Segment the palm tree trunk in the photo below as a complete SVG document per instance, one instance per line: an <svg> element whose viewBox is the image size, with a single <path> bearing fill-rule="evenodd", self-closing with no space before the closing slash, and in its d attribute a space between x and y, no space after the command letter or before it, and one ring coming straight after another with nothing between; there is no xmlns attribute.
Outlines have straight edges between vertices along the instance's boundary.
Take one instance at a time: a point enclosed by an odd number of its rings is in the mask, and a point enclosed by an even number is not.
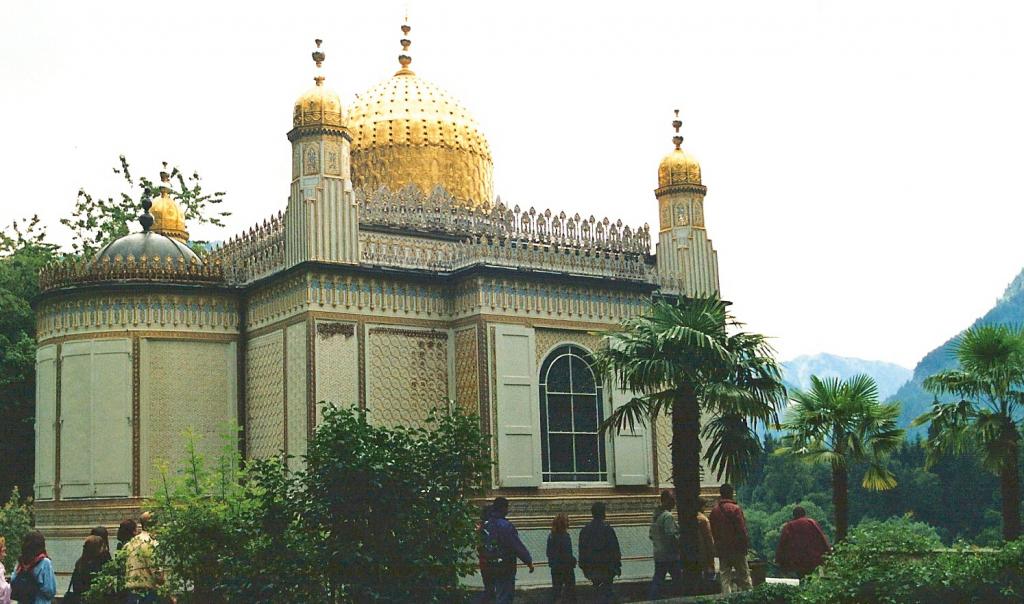
<svg viewBox="0 0 1024 604"><path fill-rule="evenodd" d="M845 539L848 529L848 471L845 466L833 465L832 470L833 504L835 516L835 528L836 532L835 539L837 542Z"/></svg>
<svg viewBox="0 0 1024 604"><path fill-rule="evenodd" d="M672 455L673 481L675 488L680 531L679 542L684 569L694 569L699 565L698 540L698 532L696 516L699 507L700 485L700 414L696 393L692 387L686 386L680 389L679 395L673 403L672 412Z"/></svg>
<svg viewBox="0 0 1024 604"><path fill-rule="evenodd" d="M1015 427L1011 427L1012 433L1008 436L1005 451L1006 458L1000 472L1002 511L1003 537L1005 541L1011 541L1017 539L1021 532L1021 509L1019 471L1019 436Z"/></svg>

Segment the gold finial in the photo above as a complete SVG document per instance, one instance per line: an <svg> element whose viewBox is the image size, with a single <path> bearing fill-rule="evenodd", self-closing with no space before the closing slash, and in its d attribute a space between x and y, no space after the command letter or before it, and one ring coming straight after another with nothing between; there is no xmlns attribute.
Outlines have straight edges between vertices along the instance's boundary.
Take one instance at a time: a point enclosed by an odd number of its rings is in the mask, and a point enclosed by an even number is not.
<svg viewBox="0 0 1024 604"><path fill-rule="evenodd" d="M407 37L411 29L407 22L402 24L401 29L403 33L403 37L400 41L402 48L402 54L400 54L398 58L401 68L395 75L415 75L409 68L413 58L407 54L408 50L411 45L411 41Z"/></svg>
<svg viewBox="0 0 1024 604"><path fill-rule="evenodd" d="M311 54L317 68L322 68L322 64L326 57L325 53L321 49L322 39L315 39L316 48ZM314 79L317 86L322 86L325 77L319 74Z"/></svg>
<svg viewBox="0 0 1024 604"><path fill-rule="evenodd" d="M675 118L672 123L672 125L676 133L676 135L672 138L676 150L679 150L683 141L683 137L679 134L682 123L679 117L679 109L674 109Z"/></svg>
<svg viewBox="0 0 1024 604"><path fill-rule="evenodd" d="M161 183L161 189L170 189L170 173L168 170L168 166L167 162L162 162L162 169L160 173Z"/></svg>

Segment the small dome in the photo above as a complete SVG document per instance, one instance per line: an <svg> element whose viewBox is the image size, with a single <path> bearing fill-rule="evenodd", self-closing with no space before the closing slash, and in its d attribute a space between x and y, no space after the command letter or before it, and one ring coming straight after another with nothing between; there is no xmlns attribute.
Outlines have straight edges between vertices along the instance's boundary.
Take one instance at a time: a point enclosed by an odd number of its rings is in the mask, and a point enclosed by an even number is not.
<svg viewBox="0 0 1024 604"><path fill-rule="evenodd" d="M178 203L164 190L160 196L153 200L150 212L155 219L151 230L156 233L182 241L187 242L189 238L186 226L184 213Z"/></svg>
<svg viewBox="0 0 1024 604"><path fill-rule="evenodd" d="M658 176L659 188L675 185L689 184L694 185L701 185L701 171L700 164L692 155L681 149L677 148L666 155L659 165Z"/></svg>
<svg viewBox="0 0 1024 604"><path fill-rule="evenodd" d="M123 262L131 258L138 262L145 258L149 260L159 259L161 262L170 257L175 264L181 259L190 264L202 264L202 260L186 245L177 239L158 233L151 231L126 235L110 243L101 250L96 257L95 262L99 263L106 259L113 263L118 257Z"/></svg>
<svg viewBox="0 0 1024 604"><path fill-rule="evenodd" d="M339 96L331 90L323 86L323 77L317 77L315 85L299 97L294 104L293 121L293 127L317 125L340 127L344 127L344 118L342 106Z"/></svg>

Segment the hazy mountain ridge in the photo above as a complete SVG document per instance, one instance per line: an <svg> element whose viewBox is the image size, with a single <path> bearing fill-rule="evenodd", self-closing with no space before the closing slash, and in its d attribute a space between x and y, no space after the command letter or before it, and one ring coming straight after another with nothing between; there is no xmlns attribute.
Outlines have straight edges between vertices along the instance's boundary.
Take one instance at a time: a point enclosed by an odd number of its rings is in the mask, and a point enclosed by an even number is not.
<svg viewBox="0 0 1024 604"><path fill-rule="evenodd" d="M885 399L897 391L912 375L912 370L893 363L820 353L813 355L803 355L782 363L783 377L788 387L806 388L810 386L810 376L815 375L821 378L832 377L846 379L858 374L866 374L874 378L878 385L880 398Z"/></svg>
<svg viewBox="0 0 1024 604"><path fill-rule="evenodd" d="M902 404L901 425L906 425L929 409L935 399L934 395L925 391L922 385L924 379L937 372L956 368L958 365L952 351L953 345L961 332L950 338L940 346L926 354L914 368L912 378L900 388L890 400L898 400ZM1009 284L1003 294L989 311L972 323L970 327L992 323L1024 324L1024 269ZM920 428L914 432L923 433L924 428Z"/></svg>

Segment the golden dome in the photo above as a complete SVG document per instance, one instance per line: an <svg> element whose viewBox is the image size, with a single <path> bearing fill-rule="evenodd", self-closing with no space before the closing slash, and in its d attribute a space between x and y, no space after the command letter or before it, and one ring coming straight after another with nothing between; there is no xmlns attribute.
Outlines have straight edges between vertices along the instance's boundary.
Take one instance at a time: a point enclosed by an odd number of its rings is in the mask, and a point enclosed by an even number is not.
<svg viewBox="0 0 1024 604"><path fill-rule="evenodd" d="M294 105L293 122L294 127L314 125L321 125L339 127L344 127L344 117L339 96L331 90L323 86L323 77L317 77L315 86L309 89L296 100Z"/></svg>
<svg viewBox="0 0 1024 604"><path fill-rule="evenodd" d="M170 174L167 170L167 165L165 162L161 174L160 196L152 200L152 205L148 212L153 216L152 232L184 242L189 241L189 234L186 227L184 213L177 201L170 196Z"/></svg>
<svg viewBox="0 0 1024 604"><path fill-rule="evenodd" d="M344 117L339 95L323 86L324 78L321 74L314 77L315 85L300 96L294 104L293 119L293 127L317 125L340 127L344 127ZM316 48L312 54L313 59L317 68L321 68L326 55L320 48L322 43L322 39L315 39Z"/></svg>
<svg viewBox="0 0 1024 604"><path fill-rule="evenodd" d="M673 185L688 184L701 185L701 169L697 160L690 153L678 148L665 155L658 168L658 178L659 188Z"/></svg>
<svg viewBox="0 0 1024 604"><path fill-rule="evenodd" d="M440 87L419 77L407 67L412 59L404 53L399 59L402 68L390 78L381 82L356 98L349 113L348 127L352 136L351 157L353 184L372 192L383 186L395 192L411 183L427 194L440 185L458 201L475 206L489 206L493 200L492 161L488 143L474 118L460 103ZM409 40L402 39L403 50L408 48ZM410 30L405 24L403 34Z"/></svg>

